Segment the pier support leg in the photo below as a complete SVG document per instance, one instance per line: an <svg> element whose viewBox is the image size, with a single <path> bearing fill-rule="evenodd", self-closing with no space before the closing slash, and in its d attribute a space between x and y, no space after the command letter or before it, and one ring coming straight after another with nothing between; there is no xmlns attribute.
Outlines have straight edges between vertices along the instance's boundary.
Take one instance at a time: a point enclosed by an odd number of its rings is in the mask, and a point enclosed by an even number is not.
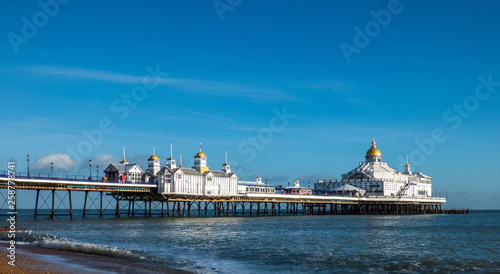
<svg viewBox="0 0 500 274"><path fill-rule="evenodd" d="M100 208L99 215L101 219L103 216L103 193L101 190L100 195Z"/></svg>
<svg viewBox="0 0 500 274"><path fill-rule="evenodd" d="M69 199L70 215L70 219L73 220L73 216L72 203L71 190L68 190Z"/></svg>
<svg viewBox="0 0 500 274"><path fill-rule="evenodd" d="M85 218L86 212L86 208L88 195L88 191L85 191L84 205L83 210L83 214L82 218Z"/></svg>
<svg viewBox="0 0 500 274"><path fill-rule="evenodd" d="M36 219L37 218L38 208L39 195L40 191L39 189L36 190L37 192L35 206L34 219Z"/></svg>
<svg viewBox="0 0 500 274"><path fill-rule="evenodd" d="M116 211L115 216L118 218L120 218L120 200L119 193L117 190L116 195L116 200L117 202L116 207ZM101 200L102 202L102 199Z"/></svg>
<svg viewBox="0 0 500 274"><path fill-rule="evenodd" d="M55 215L55 190L52 190L52 209L50 217L52 219L54 219Z"/></svg>

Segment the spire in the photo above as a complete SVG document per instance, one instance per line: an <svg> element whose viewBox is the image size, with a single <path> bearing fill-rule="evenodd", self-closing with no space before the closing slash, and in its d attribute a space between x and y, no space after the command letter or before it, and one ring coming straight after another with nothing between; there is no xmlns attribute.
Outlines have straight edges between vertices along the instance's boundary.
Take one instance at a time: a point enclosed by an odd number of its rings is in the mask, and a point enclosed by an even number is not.
<svg viewBox="0 0 500 274"><path fill-rule="evenodd" d="M409 161L408 154L407 157L407 162L405 166L405 172L403 173L411 175L412 173L410 169Z"/></svg>
<svg viewBox="0 0 500 274"><path fill-rule="evenodd" d="M202 143L200 143L200 152L202 152Z"/></svg>
<svg viewBox="0 0 500 274"><path fill-rule="evenodd" d="M125 153L125 147L123 147L123 159L120 163L124 164L128 164L127 160L126 162Z"/></svg>
<svg viewBox="0 0 500 274"><path fill-rule="evenodd" d="M225 153L225 162L222 166L222 171L223 171L227 174L231 173L231 169L229 164L227 162L227 150Z"/></svg>
<svg viewBox="0 0 500 274"><path fill-rule="evenodd" d="M153 155L155 155L155 147L153 147Z"/></svg>
<svg viewBox="0 0 500 274"><path fill-rule="evenodd" d="M167 160L169 161L174 160L173 155L173 147L171 142L170 147L170 156Z"/></svg>
<svg viewBox="0 0 500 274"><path fill-rule="evenodd" d="M178 167L183 167L182 162L182 154L180 154L180 166Z"/></svg>

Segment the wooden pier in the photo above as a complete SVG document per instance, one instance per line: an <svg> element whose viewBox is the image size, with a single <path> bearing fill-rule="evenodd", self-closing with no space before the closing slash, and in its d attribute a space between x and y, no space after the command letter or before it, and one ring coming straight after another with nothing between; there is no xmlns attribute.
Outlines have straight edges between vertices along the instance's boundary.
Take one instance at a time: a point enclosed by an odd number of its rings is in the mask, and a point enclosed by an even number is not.
<svg viewBox="0 0 500 274"><path fill-rule="evenodd" d="M0 211L5 210L8 195L5 195L10 182L16 192L22 190L36 190L35 210L34 217L45 216L52 219L58 216L68 216L72 219L75 217L73 213L72 192L77 191L85 193L82 219L94 215L102 218L106 216L121 217L240 217L263 216L310 215L402 215L425 214L466 214L469 210L447 210L440 207L446 202L446 198L410 197L356 197L313 195L270 194L250 194L230 196L176 194L162 195L158 194L156 185L146 184L124 184L69 180L54 180L43 178L20 178L10 179L0 176L0 201L3 205Z"/></svg>

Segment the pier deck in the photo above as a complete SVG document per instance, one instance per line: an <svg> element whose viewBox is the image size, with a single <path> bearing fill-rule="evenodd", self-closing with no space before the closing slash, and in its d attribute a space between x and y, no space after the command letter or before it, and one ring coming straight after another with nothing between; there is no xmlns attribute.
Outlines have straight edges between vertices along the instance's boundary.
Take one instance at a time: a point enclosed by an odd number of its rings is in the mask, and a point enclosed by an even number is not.
<svg viewBox="0 0 500 274"><path fill-rule="evenodd" d="M446 198L434 197L389 197L385 196L373 197L360 197L317 195L267 194L251 193L231 196L176 194L161 195L156 192L157 186L153 184L124 184L120 183L31 177L27 178L10 178L0 175L0 189L33 190L37 192L35 204L35 218L42 215L47 215L51 218L63 215L73 216L71 193L75 191L85 192L83 217L90 215L98 215L102 217L106 215L114 215L115 217L130 216L191 217L221 217L254 216L307 215L383 214L425 214L448 213L466 213L441 210L441 205L446 202ZM7 203L8 195L0 194L0 199L5 199L4 207ZM44 214L39 205L45 205L49 212ZM58 193L63 193L63 198L59 197ZM43 193L47 193L44 198Z"/></svg>

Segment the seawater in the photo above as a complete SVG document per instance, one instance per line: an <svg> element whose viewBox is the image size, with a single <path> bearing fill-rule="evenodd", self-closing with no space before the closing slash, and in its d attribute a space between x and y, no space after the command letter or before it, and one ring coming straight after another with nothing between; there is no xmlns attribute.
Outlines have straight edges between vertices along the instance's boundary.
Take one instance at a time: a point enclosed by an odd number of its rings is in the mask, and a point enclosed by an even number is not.
<svg viewBox="0 0 500 274"><path fill-rule="evenodd" d="M476 211L468 215L359 216L300 216L225 218L128 218L33 220L33 211L20 209L17 227L27 227L30 231L17 233L17 240L27 244L51 248L125 258L141 263L164 267L171 267L201 273L301 273L317 272L321 273L368 272L374 273L389 272L455 272L459 271L478 272L500 272L500 211ZM7 233L0 233L0 240L7 241Z"/></svg>

